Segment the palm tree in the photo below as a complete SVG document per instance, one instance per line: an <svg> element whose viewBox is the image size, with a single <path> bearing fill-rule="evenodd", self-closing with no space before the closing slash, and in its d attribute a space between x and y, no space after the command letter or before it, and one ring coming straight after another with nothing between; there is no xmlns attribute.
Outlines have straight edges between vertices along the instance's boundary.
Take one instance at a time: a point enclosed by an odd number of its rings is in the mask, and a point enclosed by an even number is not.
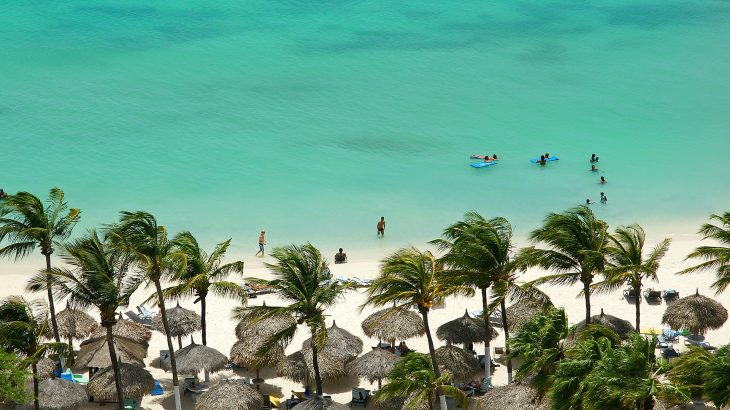
<svg viewBox="0 0 730 410"><path fill-rule="evenodd" d="M114 373L119 409L123 409L124 399L120 371L114 344L112 329L117 321L117 309L129 305L129 298L138 287L142 278L128 272L128 263L124 254L110 244L106 238L100 239L96 231L91 231L87 236L61 246L62 257L71 269L56 268L52 271L57 295L61 297L68 297L70 306L80 309L95 307L100 311L101 325L106 328L106 338ZM31 290L43 286L44 277L42 273L31 279L28 286Z"/></svg>
<svg viewBox="0 0 730 410"><path fill-rule="evenodd" d="M263 343L260 357L266 357L276 344L288 344L295 334L300 324L306 325L312 338L312 359L317 395L322 397L323 391L318 362L318 351L322 349L327 339L325 316L326 309L332 307L349 287L332 280L326 261L319 250L310 243L302 245L293 245L275 248L270 254L277 262L273 264L266 263L267 268L272 272L275 278L269 281L256 279L257 282L266 284L284 300L289 302L289 305L280 307L263 305L237 308L234 312L234 317L239 320L250 320L254 323L267 318L278 317L294 317L296 322L278 332Z"/></svg>
<svg viewBox="0 0 730 410"><path fill-rule="evenodd" d="M550 376L554 374L557 363L565 357L565 340L571 333L567 318L563 309L552 309L543 314L536 316L524 324L509 341L511 351L508 358L521 358L521 364L517 369L516 374L517 380L532 376L532 383L539 393L545 393L550 388Z"/></svg>
<svg viewBox="0 0 730 410"><path fill-rule="evenodd" d="M717 246L700 246L687 256L687 259L698 259L704 262L677 273L682 274L711 270L715 270L717 279L712 285L717 294L724 292L730 284L730 212L726 212L721 215L711 214L710 219L720 222L716 225L709 223L703 224L698 233L703 234L703 239L712 239L720 244Z"/></svg>
<svg viewBox="0 0 730 410"><path fill-rule="evenodd" d="M459 295L471 296L475 293L473 289L450 279L438 265L433 255L429 252L422 252L412 247L399 250L382 260L381 273L373 282L367 290L367 300L361 309L368 305L380 307L392 304L405 308L414 307L418 310L423 319L432 365L437 379L441 377L428 318L429 313L434 303L442 303L447 297ZM440 394L440 405L442 410L446 409L445 397Z"/></svg>
<svg viewBox="0 0 730 410"><path fill-rule="evenodd" d="M238 261L226 264L220 264L232 240L229 239L217 245L210 255L201 248L196 239L190 232L182 232L174 237L173 242L176 249L185 254L187 262L185 270L173 279L180 283L163 290L166 299L173 299L188 296L196 296L195 302L200 301L201 305L201 321L202 341L203 345L207 345L206 332L206 298L210 292L217 296L234 298L245 301L247 295L245 291L239 284L225 280L232 273L242 274L244 266L244 261Z"/></svg>
<svg viewBox="0 0 730 410"><path fill-rule="evenodd" d="M585 300L586 325L590 323L590 287L596 275L602 273L605 266L608 241L608 225L603 221L597 218L587 206L579 206L559 214L554 212L547 216L542 227L535 230L531 233L531 240L545 244L548 249L540 249L533 247L523 249L520 253L519 262L523 268L538 266L558 272L540 278L532 282L536 284L549 283L561 285L572 285L578 282L582 282L583 288L582 293Z"/></svg>
<svg viewBox="0 0 730 410"><path fill-rule="evenodd" d="M26 256L38 247L45 258L47 272L51 272L51 255L54 251L55 242L68 238L80 215L80 210L75 208L69 209L64 199L64 194L62 190L54 187L50 191L47 204L43 204L36 196L27 192L20 192L3 200L0 209L0 243L7 237L9 244L0 249L0 255L20 259ZM55 341L60 343L60 337L56 320L51 281L49 277L46 288L52 330Z"/></svg>
<svg viewBox="0 0 730 410"><path fill-rule="evenodd" d="M713 354L702 348L690 346L690 350L671 362L671 368L668 372L668 378L676 385L689 389L693 398L703 397L713 402L718 409L730 404L730 344L719 349Z"/></svg>
<svg viewBox="0 0 730 410"><path fill-rule="evenodd" d="M609 265L605 272L605 280L592 285L592 290L600 292L607 292L616 290L626 284L632 288L636 296L635 311L635 318L636 332L640 332L640 316L641 290L645 280L658 281L657 274L660 262L668 250L670 242L668 237L654 247L646 257L644 257L645 233L642 227L636 224L627 226L618 228L615 233L609 238L611 243L608 249Z"/></svg>
<svg viewBox="0 0 730 410"><path fill-rule="evenodd" d="M479 290L482 296L483 318L487 332L485 340L485 363L490 363L490 329L489 315L497 306L501 306L503 326L507 340L507 319L505 297L500 297L497 304L490 304L487 291L496 285L509 288L512 297L522 296L526 299L545 295L533 288L521 288L516 284L514 272L516 268L513 258L512 227L506 219L500 217L487 220L478 213L473 211L465 213L464 220L451 225L443 231L443 239L437 239L430 242L446 253L440 260L447 266L446 273L452 280ZM485 366L485 378L488 386L491 386L490 366ZM511 361L507 363L508 371L508 382L512 379Z"/></svg>
<svg viewBox="0 0 730 410"><path fill-rule="evenodd" d="M66 345L62 343L43 343L45 331L48 325L48 316L46 304L40 300L29 301L20 296L10 296L0 301L0 348L6 351L20 354L26 357L25 361L26 365L30 364L33 376L34 408L39 410L38 371L37 367L38 361L49 351L64 352Z"/></svg>
<svg viewBox="0 0 730 410"><path fill-rule="evenodd" d="M452 376L449 372L445 372L441 376L437 376L429 356L421 353L411 353L398 360L388 376L389 382L376 392L375 399L380 402L404 399L403 408L408 409L418 408L422 403L427 402L430 409L434 409L432 399L435 392L440 389L444 394L456 399L460 408L468 408L468 400L464 392L453 385Z"/></svg>
<svg viewBox="0 0 730 410"><path fill-rule="evenodd" d="M174 347L167 318L164 295L160 281L166 276L176 277L186 269L186 257L184 253L176 250L173 242L168 240L167 228L158 224L156 219L152 214L142 211L135 212L121 212L119 222L108 227L108 235L115 247L122 251L131 262L155 288L157 296L157 301L165 331L170 357L170 365L173 377L173 385L176 410L181 410L181 401Z"/></svg>

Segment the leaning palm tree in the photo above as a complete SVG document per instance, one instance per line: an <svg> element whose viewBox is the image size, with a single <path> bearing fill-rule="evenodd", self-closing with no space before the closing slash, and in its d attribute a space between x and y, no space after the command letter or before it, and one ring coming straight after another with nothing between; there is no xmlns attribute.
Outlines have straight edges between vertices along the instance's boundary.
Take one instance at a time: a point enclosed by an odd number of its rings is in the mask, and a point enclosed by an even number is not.
<svg viewBox="0 0 730 410"><path fill-rule="evenodd" d="M27 357L24 361L26 368L30 363L33 378L34 408L39 410L39 384L38 363L48 351L63 352L67 346L63 343L43 343L45 331L48 325L47 305L41 300L29 301L20 296L10 296L0 301L0 349ZM45 284L45 274L43 274Z"/></svg>
<svg viewBox="0 0 730 410"><path fill-rule="evenodd" d="M333 306L349 287L332 280L326 261L319 250L311 244L293 245L276 248L270 254L277 262L265 264L276 278L267 281L256 278L257 282L266 284L282 299L289 302L289 305L280 307L263 305L259 306L244 306L234 309L234 318L249 321L254 324L268 318L295 318L296 322L291 323L271 336L263 343L259 356L263 358L278 346L288 344L295 334L300 324L305 324L314 343L311 343L312 363L317 395L322 397L323 391L318 359L318 354L327 340L327 331L325 321L325 310Z"/></svg>
<svg viewBox="0 0 730 410"><path fill-rule="evenodd" d="M190 232L182 232L174 237L173 242L176 249L185 254L187 261L185 270L173 279L179 283L162 291L167 299L175 299L188 296L196 296L195 302L201 301L201 320L202 344L207 346L206 331L206 298L210 292L215 296L235 298L242 301L246 301L246 292L239 284L226 280L229 275L233 273L239 274L243 272L244 262L240 261L224 264L220 264L230 244L230 239L217 245L210 255L201 248L196 239Z"/></svg>
<svg viewBox="0 0 730 410"><path fill-rule="evenodd" d="M441 375L436 375L431 361L428 355L417 353L410 353L399 360L388 374L389 382L380 389L375 396L376 401L381 402L400 399L405 399L402 408L407 409L420 408L423 403L428 403L428 408L433 410L433 395L438 390L455 399L460 408L468 408L468 400L464 392L452 384L452 376L449 372L445 372Z"/></svg>
<svg viewBox="0 0 730 410"><path fill-rule="evenodd" d="M712 285L717 294L724 292L730 284L730 212L726 212L721 215L712 214L709 219L720 222L716 225L709 223L703 224L699 232L703 237L703 239L712 239L720 244L716 246L700 246L687 256L687 259L694 259L704 261L697 265L678 272L680 274L684 274L694 272L711 271L715 271L717 280Z"/></svg>
<svg viewBox="0 0 730 410"><path fill-rule="evenodd" d="M106 330L106 336L114 377L119 409L123 409L123 393L120 368L117 357L112 329L117 322L116 310L129 304L129 299L141 282L142 278L129 272L125 255L109 243L106 238L100 238L94 230L83 238L69 242L61 247L62 257L70 268L56 268L52 270L57 296L68 297L70 306L79 309L96 308L100 311L101 324ZM43 286L44 275L40 274L30 280L29 286L31 289Z"/></svg>
<svg viewBox="0 0 730 410"><path fill-rule="evenodd" d="M730 345L726 345L712 353L700 347L690 347L689 351L676 358L670 363L671 367L668 373L668 377L675 385L684 387L690 391L693 399L702 398L712 401L717 408L723 408L730 403Z"/></svg>
<svg viewBox="0 0 730 410"><path fill-rule="evenodd" d="M80 215L80 210L73 208L69 209L64 199L64 192L58 188L51 188L46 205L34 195L27 192L20 192L3 200L0 207L0 242L7 238L9 244L0 249L0 256L8 256L17 259L25 257L38 247L45 258L46 272L51 272L51 255L54 251L55 242L68 238ZM61 341L56 320L51 280L49 276L45 288L47 294L51 325L55 342Z"/></svg>
<svg viewBox="0 0 730 410"><path fill-rule="evenodd" d="M640 330L640 317L641 289L646 280L658 281L657 274L660 262L669 248L670 239L666 238L654 247L645 258L644 253L645 233L642 227L636 224L617 228L615 234L610 237L611 244L608 249L609 265L605 272L605 279L592 285L592 291L607 292L614 291L626 284L632 288L636 296L635 311L635 327L637 334Z"/></svg>
<svg viewBox="0 0 730 410"><path fill-rule="evenodd" d="M530 236L532 241L546 245L546 249L541 249L534 247L525 248L520 253L519 262L523 269L532 266L539 266L545 269L554 270L555 274L545 276L535 280L534 284L550 283L560 285L570 285L580 282L583 286L582 294L585 300L586 325L590 323L590 287L594 280L595 276L603 272L605 266L609 236L607 223L597 218L587 206L578 206L562 213L551 213L546 217L543 226L533 231Z"/></svg>
<svg viewBox="0 0 730 410"><path fill-rule="evenodd" d="M173 342L167 318L164 295L161 283L164 276L174 277L182 273L186 268L186 255L175 248L174 243L168 240L167 229L159 224L152 214L142 211L135 212L121 212L119 222L108 227L108 236L116 248L122 251L131 262L146 279L154 285L156 292L159 309L165 331L170 358L170 366L173 377L173 386L176 410L181 410L181 402L179 382Z"/></svg>
<svg viewBox="0 0 730 410"><path fill-rule="evenodd" d="M367 300L361 309L368 305L379 307L394 304L403 308L416 307L423 319L431 360L436 378L440 378L441 374L436 356L435 349L428 319L429 312L434 304L443 302L447 297L459 295L470 296L474 293L473 289L449 278L439 266L434 256L429 252L422 252L413 247L399 250L382 260L381 273L373 282L367 290ZM442 409L446 409L445 397L440 393L440 404Z"/></svg>

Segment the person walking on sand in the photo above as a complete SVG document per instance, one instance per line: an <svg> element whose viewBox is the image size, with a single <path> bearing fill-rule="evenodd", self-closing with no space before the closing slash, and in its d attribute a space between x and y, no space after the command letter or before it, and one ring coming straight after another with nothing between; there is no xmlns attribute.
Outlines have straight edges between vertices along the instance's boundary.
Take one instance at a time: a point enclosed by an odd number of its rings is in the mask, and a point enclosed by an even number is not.
<svg viewBox="0 0 730 410"><path fill-rule="evenodd" d="M265 236L265 232L266 231L262 230L259 237L258 242L259 246L259 250L256 254L257 257L260 253L262 257L263 255L264 257L264 250L265 250L264 246L266 243Z"/></svg>
<svg viewBox="0 0 730 410"><path fill-rule="evenodd" d="M380 221L378 221L377 226L377 236L382 237L384 237L385 221L384 217L381 217Z"/></svg>

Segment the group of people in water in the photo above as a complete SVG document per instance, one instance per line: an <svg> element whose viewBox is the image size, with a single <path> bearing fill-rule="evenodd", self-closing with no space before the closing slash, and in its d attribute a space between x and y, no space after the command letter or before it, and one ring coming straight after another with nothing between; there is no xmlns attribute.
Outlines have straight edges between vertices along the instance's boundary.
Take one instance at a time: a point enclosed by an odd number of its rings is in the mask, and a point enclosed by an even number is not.
<svg viewBox="0 0 730 410"><path fill-rule="evenodd" d="M539 161L538 159L537 164L542 165L546 165L547 161L551 160L550 154L548 153L544 153L546 154L541 155Z"/></svg>
<svg viewBox="0 0 730 410"><path fill-rule="evenodd" d="M592 154L590 159L591 167L590 171L593 172L599 172L599 171L595 164L599 161L599 157L595 155L597 154ZM600 192L600 201L603 205L607 203L607 197L604 192ZM601 176L599 183L602 184L608 183L607 182L604 176ZM586 201L586 205L589 205L593 203L589 197Z"/></svg>

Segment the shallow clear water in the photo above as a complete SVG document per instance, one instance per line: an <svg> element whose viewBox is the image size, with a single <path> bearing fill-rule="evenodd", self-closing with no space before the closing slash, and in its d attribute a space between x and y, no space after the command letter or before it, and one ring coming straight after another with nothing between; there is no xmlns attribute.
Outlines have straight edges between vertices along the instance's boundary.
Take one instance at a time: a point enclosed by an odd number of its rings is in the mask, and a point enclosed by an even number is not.
<svg viewBox="0 0 730 410"><path fill-rule="evenodd" d="M0 138L2 157L0 185L8 191L27 190L42 194L55 184L66 190L70 204L83 208L84 227L112 221L119 210L149 209L173 230L190 229L208 243L233 236L238 252L255 253L257 231L267 229L271 245L307 240L324 247L368 248L391 247L430 239L467 210L509 217L523 234L549 211L561 210L606 192L610 202L593 207L613 225L626 222L695 224L711 212L728 210L730 71L730 3L723 1L459 1L249 1L125 2L85 1L10 2L0 7ZM478 170L469 167L468 155L495 152L503 159L499 165ZM599 167L609 182L601 187L587 162L591 152L601 156ZM543 168L527 161L546 150L562 159ZM375 223L382 214L388 220L387 240L375 242Z"/></svg>

